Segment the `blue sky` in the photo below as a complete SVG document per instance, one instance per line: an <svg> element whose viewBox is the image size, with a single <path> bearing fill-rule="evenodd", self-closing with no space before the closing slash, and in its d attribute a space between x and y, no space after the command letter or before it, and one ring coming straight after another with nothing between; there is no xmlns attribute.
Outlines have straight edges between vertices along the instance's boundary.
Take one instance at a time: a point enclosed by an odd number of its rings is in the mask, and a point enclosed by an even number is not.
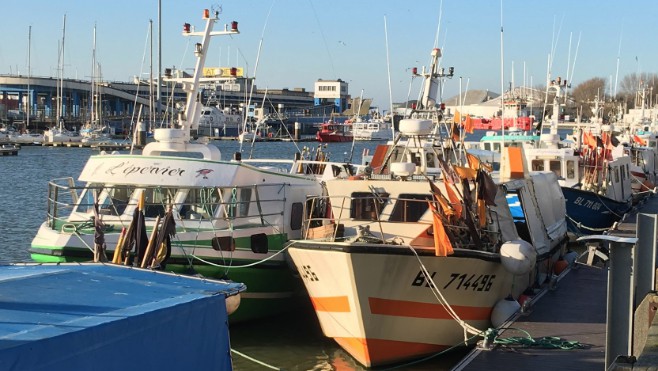
<svg viewBox="0 0 658 371"><path fill-rule="evenodd" d="M387 34L393 101L404 101L408 96L411 67L427 65L439 28L438 45L443 51L442 66L455 66L455 77L446 83L444 99L462 90L487 89L497 92L501 91L501 0L351 0L228 0L221 3L220 24L238 21L241 35L213 39L207 66L239 66L247 68L259 88L305 88L312 91L316 79L342 79L348 82L351 95L373 98L376 106L386 110L389 105L386 41ZM504 79L506 89L514 74L515 85L525 84L545 84L549 55L553 55L552 76L566 78L568 65L573 85L596 76L613 81L633 72L658 73L658 0L605 1L583 0L502 0ZM58 45L62 38L63 17L66 13L65 77L88 79L90 75L94 23L97 28L96 55L106 81L128 81L140 73L146 76L149 70L147 38L150 18L157 37L157 0L114 0L110 2L74 0L3 0L3 33L0 40L0 74L27 73L28 27L32 26L31 57L32 75L56 76ZM192 47L180 33L185 21L202 28L201 11L212 2L162 0L162 68L173 66L187 68L193 67ZM412 99L417 95L417 81L412 87ZM255 70L260 43L260 57Z"/></svg>

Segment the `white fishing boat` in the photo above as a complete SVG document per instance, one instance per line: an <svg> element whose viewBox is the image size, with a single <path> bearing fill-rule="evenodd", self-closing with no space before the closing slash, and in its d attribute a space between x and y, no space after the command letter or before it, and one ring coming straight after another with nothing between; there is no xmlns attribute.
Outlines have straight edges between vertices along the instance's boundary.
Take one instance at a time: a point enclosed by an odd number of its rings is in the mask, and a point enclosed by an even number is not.
<svg viewBox="0 0 658 371"><path fill-rule="evenodd" d="M365 120L358 118L352 123L352 132L354 140L361 141L379 141L394 140L393 124L389 121L384 121L382 118Z"/></svg>
<svg viewBox="0 0 658 371"><path fill-rule="evenodd" d="M326 181L326 196L310 198L306 205L304 238L290 242L289 252L310 296L324 334L332 338L359 362L367 367L385 365L419 358L460 344L471 343L483 336L489 328L499 326L520 307L517 301L528 287L540 287L552 278L556 261L565 251L567 230L564 199L555 175L551 173L528 173L523 165L521 149L505 149L502 154L513 159L501 169L502 180L496 185L482 165L469 155L469 167L459 160L461 155L443 138L433 138L433 129L442 124L443 112L436 107L437 91L443 77L438 69L440 50L434 49L431 69L423 74L425 81L422 102L409 119L400 121L399 136L393 144L379 146L360 175Z"/></svg>
<svg viewBox="0 0 658 371"><path fill-rule="evenodd" d="M302 155L290 160L242 160L240 154L225 156L216 145L202 140L190 142L190 133L197 129L200 118L201 106L197 99L206 54L212 36L239 34L236 21L219 31L212 31L219 15L205 12L206 26L202 31L193 31L188 23L184 25L183 36L203 38L196 48L196 65L193 77L174 79L187 91L187 102L175 127L154 129L154 142L147 143L140 154L101 153L90 157L76 182L73 178L57 179L49 183L47 217L33 241L30 250L32 260L39 262L89 261L94 240L94 203L99 205L99 218L103 221L108 254L117 263L164 269L181 273L197 273L207 277L230 279L248 285L239 309L230 320L235 321L274 315L297 304L295 300L303 291L300 282L293 276L286 258L285 245L288 239L301 237L303 205L307 196L322 193L321 180L351 171L350 166L306 160ZM143 242L159 226L158 220L166 215L176 223L166 242L156 244L164 255L151 259ZM133 223L136 218L145 221Z"/></svg>

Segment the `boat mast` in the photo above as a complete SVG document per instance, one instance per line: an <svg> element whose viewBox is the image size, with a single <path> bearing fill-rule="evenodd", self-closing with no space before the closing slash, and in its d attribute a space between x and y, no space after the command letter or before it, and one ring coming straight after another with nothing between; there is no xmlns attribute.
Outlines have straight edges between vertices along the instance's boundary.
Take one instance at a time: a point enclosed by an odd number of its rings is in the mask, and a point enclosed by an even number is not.
<svg viewBox="0 0 658 371"><path fill-rule="evenodd" d="M31 26L29 26L28 39L28 70L27 93L27 107L26 111L27 115L27 119L26 130L30 127L31 104L32 104L31 99L31 85L30 87L31 79Z"/></svg>
<svg viewBox="0 0 658 371"><path fill-rule="evenodd" d="M97 118L96 113L96 80L95 82L96 74L96 24L94 24L93 34L92 53L91 79L91 89L90 122L90 128L95 127L95 122Z"/></svg>

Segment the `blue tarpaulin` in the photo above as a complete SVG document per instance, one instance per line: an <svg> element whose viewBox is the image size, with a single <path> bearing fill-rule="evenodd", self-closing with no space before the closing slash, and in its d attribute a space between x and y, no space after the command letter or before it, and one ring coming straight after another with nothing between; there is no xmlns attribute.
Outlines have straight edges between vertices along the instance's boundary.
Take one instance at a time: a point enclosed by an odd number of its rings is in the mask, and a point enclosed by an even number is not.
<svg viewBox="0 0 658 371"><path fill-rule="evenodd" d="M244 290L244 284L200 279L112 265L88 264L28 265L0 266L0 370L190 370L194 369L215 370L231 370L229 334L225 298Z"/></svg>

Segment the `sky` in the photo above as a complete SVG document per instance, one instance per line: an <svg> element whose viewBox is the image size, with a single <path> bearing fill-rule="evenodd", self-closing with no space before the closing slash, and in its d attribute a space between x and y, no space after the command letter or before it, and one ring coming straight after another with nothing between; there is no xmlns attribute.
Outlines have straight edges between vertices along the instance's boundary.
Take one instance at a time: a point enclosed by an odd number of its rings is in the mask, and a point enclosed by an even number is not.
<svg viewBox="0 0 658 371"><path fill-rule="evenodd" d="M411 68L428 66L433 47L442 48L441 66L455 68L454 77L444 83L443 99L478 88L500 93L502 87L546 85L549 68L551 78L569 78L573 86L595 77L605 78L611 92L628 73L658 73L658 0L611 1L607 0L413 0L229 0L221 2L220 20L215 30L232 21L239 21L240 35L213 38L206 66L244 67L260 89L304 88L310 92L318 79L341 79L349 83L349 93L354 97L372 98L374 106L387 111L390 101L399 102L417 98L420 79L411 80ZM67 78L89 79L91 75L94 24L96 28L96 60L100 64L103 81L132 81L134 76L148 77L150 66L149 20L153 20L153 70L157 72L158 0L116 0L110 1L66 0L2 0L3 21L0 42L0 74L27 74L29 65L33 76L57 76L59 46L64 38L64 73ZM198 39L181 37L182 25L187 22L201 30L204 25L201 16L203 8L218 8L219 2L161 0L162 28L162 68L194 68L193 45Z"/></svg>

